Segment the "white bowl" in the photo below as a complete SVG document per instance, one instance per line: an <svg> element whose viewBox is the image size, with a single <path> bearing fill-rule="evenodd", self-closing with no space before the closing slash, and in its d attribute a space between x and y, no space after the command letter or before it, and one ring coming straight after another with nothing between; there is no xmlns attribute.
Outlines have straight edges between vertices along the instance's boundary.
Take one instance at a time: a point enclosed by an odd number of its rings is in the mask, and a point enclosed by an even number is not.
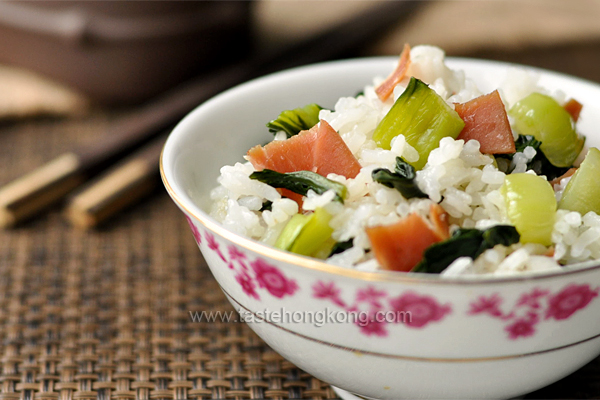
<svg viewBox="0 0 600 400"><path fill-rule="evenodd" d="M508 398L524 394L554 382L584 365L600 353L600 265L593 263L584 266L565 268L563 272L494 279L442 278L430 275L381 272L369 273L328 265L320 261L277 250L226 230L208 215L209 191L214 187L221 166L239 161L249 148L270 139L265 123L284 110L314 102L331 108L339 97L354 95L376 75L385 76L395 65L397 59L388 57L335 62L303 67L254 80L222 93L194 110L174 129L165 146L161 163L162 178L169 193L187 217L200 248L217 281L235 308L240 311L252 328L268 345L305 371L346 391L367 397L387 399L426 397L435 398ZM559 89L584 104L579 126L591 146L600 145L600 86L576 78L537 69L541 76L540 85L552 89ZM509 64L451 58L448 63L451 68L462 69L478 84L482 92L489 92L503 80ZM375 309L398 312L380 316L389 320L394 314L401 320L410 310L412 321L363 324L355 310ZM343 321L358 318L358 323Z"/></svg>

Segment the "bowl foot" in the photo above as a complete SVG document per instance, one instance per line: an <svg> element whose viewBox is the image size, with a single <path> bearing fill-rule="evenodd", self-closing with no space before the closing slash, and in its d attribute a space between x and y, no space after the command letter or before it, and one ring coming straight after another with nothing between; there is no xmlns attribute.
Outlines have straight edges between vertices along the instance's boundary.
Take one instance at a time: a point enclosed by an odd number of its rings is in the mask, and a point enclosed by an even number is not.
<svg viewBox="0 0 600 400"><path fill-rule="evenodd" d="M342 400L377 400L377 399L369 397L361 396L354 394L351 393L345 390L338 388L334 386L331 386L332 388L336 393Z"/></svg>
<svg viewBox="0 0 600 400"><path fill-rule="evenodd" d="M377 399L370 397L362 396L354 394L351 393L347 391L331 385L332 388L336 393L342 400L377 400ZM523 399L525 395L521 396L520 396L509 399L511 400L519 400Z"/></svg>

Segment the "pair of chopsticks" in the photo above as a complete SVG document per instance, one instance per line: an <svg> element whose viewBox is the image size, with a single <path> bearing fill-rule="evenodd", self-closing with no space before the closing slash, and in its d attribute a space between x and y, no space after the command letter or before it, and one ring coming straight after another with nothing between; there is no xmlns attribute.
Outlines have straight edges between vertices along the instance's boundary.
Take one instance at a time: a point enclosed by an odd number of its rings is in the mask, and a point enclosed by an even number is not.
<svg viewBox="0 0 600 400"><path fill-rule="evenodd" d="M276 71L302 65L350 56L392 25L400 23L417 7L419 1L393 1L386 2L335 26L317 35L285 48L250 58L215 73L188 82L118 119L111 124L106 139L87 148L79 148L63 154L35 170L7 184L0 189L0 227L11 227L24 220L34 216L68 196L66 206L66 216L73 225L84 228L91 228L146 195L159 185L158 166L161 149L170 127L196 106L218 93L247 80Z"/></svg>

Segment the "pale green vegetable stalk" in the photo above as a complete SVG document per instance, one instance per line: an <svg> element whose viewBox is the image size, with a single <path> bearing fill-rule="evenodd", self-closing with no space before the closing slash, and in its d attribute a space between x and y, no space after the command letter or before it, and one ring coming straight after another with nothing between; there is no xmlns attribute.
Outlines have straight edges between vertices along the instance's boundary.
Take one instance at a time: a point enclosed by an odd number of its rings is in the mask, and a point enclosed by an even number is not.
<svg viewBox="0 0 600 400"><path fill-rule="evenodd" d="M564 191L561 199L559 203L559 208L578 212L584 215L590 211L600 214L600 151L596 148L591 148L579 168L571 178Z"/></svg>
<svg viewBox="0 0 600 400"><path fill-rule="evenodd" d="M332 217L327 211L322 208L318 208L310 215L298 214L294 215L286 225L275 243L275 247L292 252L297 254L322 258L326 258L335 244L331 237L333 229L328 225Z"/></svg>
<svg viewBox="0 0 600 400"><path fill-rule="evenodd" d="M409 163L416 169L420 171L426 163L430 152L439 146L440 140L444 137L449 136L455 139L460 133L464 126L464 122L456 112L434 91L421 81L412 77L407 87L377 127L373 135L373 140L383 149L390 149L392 139L400 134L404 135L408 144L415 148L420 156L416 162Z"/></svg>
<svg viewBox="0 0 600 400"><path fill-rule="evenodd" d="M506 176L504 184L500 189L505 201L507 214L510 221L515 227L520 235L520 242L525 243L537 243L547 246L552 245L551 236L554 225L557 206L554 191L549 183L544 177L528 173L517 173Z"/></svg>
<svg viewBox="0 0 600 400"><path fill-rule="evenodd" d="M575 130L570 114L552 97L538 93L533 93L515 104L508 113L513 119L515 128L520 134L533 136L542 143L540 147L547 158L555 167L571 167L584 146L584 138L579 136Z"/></svg>

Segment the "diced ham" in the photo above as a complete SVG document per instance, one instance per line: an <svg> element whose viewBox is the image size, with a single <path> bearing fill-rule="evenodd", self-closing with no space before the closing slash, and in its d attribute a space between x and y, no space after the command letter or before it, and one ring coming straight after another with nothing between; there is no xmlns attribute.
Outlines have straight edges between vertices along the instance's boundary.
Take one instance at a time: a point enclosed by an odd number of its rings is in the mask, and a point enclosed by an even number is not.
<svg viewBox="0 0 600 400"><path fill-rule="evenodd" d="M325 120L321 120L319 124L309 130L301 132L297 135L282 141L274 141L264 146L255 146L249 150L246 157L257 170L270 169L282 173L301 171L305 170L314 172L326 177L330 172L350 178L355 178L360 171L361 166L341 137ZM281 194L296 201L301 205L301 195L282 189Z"/></svg>
<svg viewBox="0 0 600 400"><path fill-rule="evenodd" d="M313 149L314 165L317 173L325 177L330 173L334 173L349 178L355 178L360 171L361 166L341 137L325 120L321 120L317 137Z"/></svg>
<svg viewBox="0 0 600 400"><path fill-rule="evenodd" d="M436 204L430 208L431 223L416 213L412 213L395 224L372 227L366 229L375 257L383 269L407 272L411 270L422 260L424 251L430 246L449 237L448 222L448 217L444 210Z"/></svg>
<svg viewBox="0 0 600 400"><path fill-rule="evenodd" d="M559 184L562 179L567 178L573 175L577 170L577 168L570 168L562 175L548 182L553 186Z"/></svg>
<svg viewBox="0 0 600 400"><path fill-rule="evenodd" d="M398 66L396 68L375 90L378 96L381 101L386 101L390 96L392 94L395 87L404 77L407 71L410 64L410 46L407 44L405 44L399 60Z"/></svg>
<svg viewBox="0 0 600 400"><path fill-rule="evenodd" d="M476 98L465 103L455 104L455 110L463 120L466 125L456 139L471 140L477 140L480 144L480 151L485 154L510 154L516 151L514 139L505 108L503 103L497 90L487 94Z"/></svg>
<svg viewBox="0 0 600 400"><path fill-rule="evenodd" d="M431 205L430 210L430 218L434 229L438 236L444 239L450 238L449 227L448 215L446 212L439 204L436 203Z"/></svg>
<svg viewBox="0 0 600 400"><path fill-rule="evenodd" d="M576 100L575 99L571 99L565 103L563 107L571 116L574 122L577 122L579 118L580 113L582 109L583 105Z"/></svg>

